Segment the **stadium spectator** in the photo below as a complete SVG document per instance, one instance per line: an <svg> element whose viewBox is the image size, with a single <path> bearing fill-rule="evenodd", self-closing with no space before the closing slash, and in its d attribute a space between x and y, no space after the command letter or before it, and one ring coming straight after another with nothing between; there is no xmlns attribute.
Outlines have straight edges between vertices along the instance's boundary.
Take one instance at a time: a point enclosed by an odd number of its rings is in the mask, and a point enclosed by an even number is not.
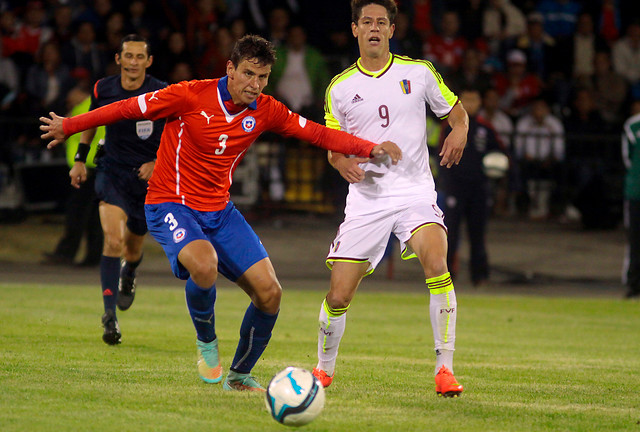
<svg viewBox="0 0 640 432"><path fill-rule="evenodd" d="M623 128L622 151L624 163L627 170L625 181L625 224L628 234L628 245L623 266L623 283L627 286L626 298L640 298L640 99L632 102L631 115L626 121Z"/></svg>
<svg viewBox="0 0 640 432"><path fill-rule="evenodd" d="M98 200L95 191L95 162L94 157L99 141L104 139L104 127L100 127L91 143L91 150L87 158L87 179L77 188L71 187L65 207L65 219L63 235L59 240L53 252L44 253L42 263L56 265L72 265L79 251L82 239L86 237L85 257L80 261L79 266L95 266L99 265L102 253L103 243L103 235L99 217ZM67 96L67 104L70 109L71 116L80 114L88 111L91 103L90 94L84 89L80 87L74 87ZM80 142L80 133L68 138L65 143L68 164L71 169L75 163L74 159Z"/></svg>
<svg viewBox="0 0 640 432"><path fill-rule="evenodd" d="M390 51L394 53L394 54L405 55L412 58L419 58L422 53L422 46L419 35L411 26L409 14L400 10L396 16L394 36L390 41ZM347 65L345 65L339 69L340 71L345 69Z"/></svg>
<svg viewBox="0 0 640 432"><path fill-rule="evenodd" d="M281 7L275 7L269 14L269 25L266 39L272 43L276 49L286 44L289 35L290 15L288 9Z"/></svg>
<svg viewBox="0 0 640 432"><path fill-rule="evenodd" d="M267 89L293 110L299 112L315 121L320 121L322 117L324 94L326 87L330 80L325 60L318 50L307 44L306 31L300 26L294 26L289 29L289 33L286 45L276 49L276 56L278 60L272 67L271 82Z"/></svg>
<svg viewBox="0 0 640 432"><path fill-rule="evenodd" d="M474 41L483 37L483 26L482 20L477 19L482 16L486 7L486 0L461 0L457 9L460 20L460 31L462 36L468 41Z"/></svg>
<svg viewBox="0 0 640 432"><path fill-rule="evenodd" d="M210 76L219 76L224 75L226 68L226 64L230 54L236 41L234 39L229 29L225 27L218 27L214 33L213 38L208 44L205 51L200 55L200 59L196 65L196 74L199 78L203 79Z"/></svg>
<svg viewBox="0 0 640 432"><path fill-rule="evenodd" d="M440 12L437 7L434 6L434 1L430 0L414 0L411 2L412 8L412 14L413 18L412 22L412 26L420 36L423 41L425 40L434 33L434 29L433 22L440 22L442 17Z"/></svg>
<svg viewBox="0 0 640 432"><path fill-rule="evenodd" d="M560 41L558 45L558 52L557 59L570 59L573 61L558 61L560 68L566 77L578 80L590 80L594 73L594 61L596 53L607 49L607 44L605 40L595 33L593 18L589 13L581 13L578 18L576 32L570 37Z"/></svg>
<svg viewBox="0 0 640 432"><path fill-rule="evenodd" d="M507 56L507 67L505 73L499 73L494 76L494 85L500 96L500 108L512 117L518 117L529 108L531 101L541 93L542 82L537 75L527 72L527 61L526 56L521 50L511 50Z"/></svg>
<svg viewBox="0 0 640 432"><path fill-rule="evenodd" d="M489 88L483 95L483 103L478 115L490 124L497 133L504 148L511 154L513 153L512 141L513 143L514 125L512 119L503 111L499 107L500 97L495 89ZM512 163L507 176L494 182L492 191L494 199L493 213L497 215L504 216L512 215L515 211L515 199L519 183L519 168L516 163Z"/></svg>
<svg viewBox="0 0 640 432"><path fill-rule="evenodd" d="M175 276L186 281L187 305L197 334L198 372L203 381L213 384L222 381L222 368L219 361L214 309L217 277L220 273L238 284L252 298L240 328L240 340L228 375L223 386L224 390L266 391L249 373L266 348L278 315L282 290L266 251L257 236L230 200L229 191L233 170L254 140L267 129L309 141L325 148L363 156L389 156L396 164L402 155L400 149L390 141L379 145L355 137L346 133L325 128L301 117L270 96L261 94L276 58L271 43L260 37L246 36L236 43L225 77L214 80L192 81L117 102L79 116L66 119L53 114L51 118L41 117L43 134L41 139L51 139L47 147L52 148L64 140L65 136L79 130L126 119L168 119L157 155L157 163L150 181L146 201L146 217L151 232L165 250Z"/></svg>
<svg viewBox="0 0 640 432"><path fill-rule="evenodd" d="M599 138L607 131L607 125L597 109L592 91L586 88L578 88L574 91L570 114L564 121L566 136L566 163L568 174L568 182L572 187L571 199L577 202L580 195L589 193L588 186L597 177L602 175L608 166L617 159L618 148L607 148ZM598 218L602 217L603 209L599 208L593 210L585 208L586 202L580 202L584 225L590 225L587 213L598 214Z"/></svg>
<svg viewBox="0 0 640 432"><path fill-rule="evenodd" d="M482 15L482 20L483 36L487 39L492 55L498 55L503 48L502 44L507 40L513 39L523 34L526 29L526 21L525 16L519 8L513 5L510 0L489 0L487 6Z"/></svg>
<svg viewBox="0 0 640 432"><path fill-rule="evenodd" d="M458 253L462 230L463 220L466 225L469 240L470 254L469 268L471 281L474 286L482 285L489 279L490 271L485 236L490 210L492 206L490 184L484 170L483 157L492 152L505 152L495 131L488 122L479 116L482 100L480 92L476 89L467 89L460 91L460 99L469 116L469 131L464 154L459 164L441 172L438 182L438 192L444 191L446 205L443 208L448 231L447 240L448 245L447 264L453 280L461 272ZM444 133L444 138L452 130L449 126Z"/></svg>
<svg viewBox="0 0 640 432"><path fill-rule="evenodd" d="M624 78L619 74L613 70L609 53L605 51L601 51L596 53L594 57L594 75L590 78L583 78L576 81L577 85L589 88L593 91L597 108L600 114L607 124L610 129L619 128L622 123L622 117L623 107L628 95L628 85Z"/></svg>
<svg viewBox="0 0 640 432"><path fill-rule="evenodd" d="M554 66L554 52L556 44L554 39L544 32L543 21L543 16L539 13L532 13L527 18L527 29L525 33L515 39L515 45L512 47L526 53L528 70L542 79L546 80L550 71L550 67Z"/></svg>
<svg viewBox="0 0 640 432"><path fill-rule="evenodd" d="M459 34L459 30L460 26L459 17L456 11L447 11L443 14L442 21L442 29L440 33L435 33L428 37L423 46L423 57L433 62L438 68L444 72L452 72L458 69L462 62L464 52L467 48L469 44L466 39Z"/></svg>
<svg viewBox="0 0 640 432"><path fill-rule="evenodd" d="M68 66L62 62L59 46L54 42L49 42L44 44L36 62L28 71L25 83L25 88L29 98L28 108L31 113L46 113L52 111L66 111L66 97L69 90L73 87L73 83Z"/></svg>
<svg viewBox="0 0 640 432"><path fill-rule="evenodd" d="M161 51L162 54L158 56L158 60L154 60L154 71L159 78L165 80L169 79L169 76L175 65L179 63L193 64L193 57L187 49L185 35L181 32L171 32L167 40L165 45Z"/></svg>
<svg viewBox="0 0 640 432"><path fill-rule="evenodd" d="M77 67L81 67L89 71L94 81L103 76L105 72L107 61L104 53L96 41L95 25L88 21L79 22L74 36L69 43L62 46L62 56L64 63L72 69Z"/></svg>
<svg viewBox="0 0 640 432"><path fill-rule="evenodd" d="M174 66L169 75L169 83L172 84L177 83L183 81L188 81L194 79L194 76L192 68L190 64L185 62L177 62Z"/></svg>
<svg viewBox="0 0 640 432"><path fill-rule="evenodd" d="M42 1L30 0L26 4L23 14L23 22L18 26L17 33L17 42L20 47L19 51L24 52L32 56L36 55L44 43L50 40L53 34L52 29L45 24L46 16L45 10Z"/></svg>
<svg viewBox="0 0 640 432"><path fill-rule="evenodd" d="M640 21L635 21L628 25L624 37L615 42L612 48L612 53L613 67L615 71L626 79L631 89L632 96L637 99L640 99Z"/></svg>
<svg viewBox="0 0 640 432"><path fill-rule="evenodd" d="M485 91L481 108L478 115L488 121L496 131L505 147L510 150L514 128L513 122L509 116L503 111L499 107L500 96L494 88L491 88Z"/></svg>
<svg viewBox="0 0 640 432"><path fill-rule="evenodd" d="M529 217L534 220L545 220L551 215L551 205L556 203L563 197L552 196L554 188L561 176L562 163L565 158L565 141L564 128L560 120L551 113L547 102L541 98L537 98L532 103L531 113L521 117L516 124L516 134L514 142L514 152L521 169L523 185L526 189L526 201L528 205ZM554 211L556 216L558 211L555 207Z"/></svg>
<svg viewBox="0 0 640 432"><path fill-rule="evenodd" d="M541 0L538 4L536 9L543 15L544 21L544 29L554 39L562 38L571 36L575 30L577 18L582 9L582 5L578 2L573 0Z"/></svg>
<svg viewBox="0 0 640 432"><path fill-rule="evenodd" d="M450 75L450 80L447 81L451 90L457 93L466 88L472 88L476 89L482 94L492 86L491 76L482 69L484 56L481 52L473 48L469 48L464 52L461 67Z"/></svg>
<svg viewBox="0 0 640 432"><path fill-rule="evenodd" d="M20 90L20 75L17 67L14 61L9 57L2 55L3 50L2 39L0 39L0 112L5 112L10 109Z"/></svg>
<svg viewBox="0 0 640 432"><path fill-rule="evenodd" d="M115 12L111 14L106 22L105 28L103 36L105 38L102 43L106 52L111 52L115 53L118 52L120 43L123 37L130 32L126 31L124 14L120 12Z"/></svg>
<svg viewBox="0 0 640 432"><path fill-rule="evenodd" d="M73 36L73 9L67 4L60 4L55 7L53 14L53 21L52 26L53 34L52 38L62 46L70 41Z"/></svg>
<svg viewBox="0 0 640 432"><path fill-rule="evenodd" d="M607 41L608 45L612 45L620 36L621 20L621 12L618 4L618 0L603 0L601 9L598 18L598 34L604 38Z"/></svg>

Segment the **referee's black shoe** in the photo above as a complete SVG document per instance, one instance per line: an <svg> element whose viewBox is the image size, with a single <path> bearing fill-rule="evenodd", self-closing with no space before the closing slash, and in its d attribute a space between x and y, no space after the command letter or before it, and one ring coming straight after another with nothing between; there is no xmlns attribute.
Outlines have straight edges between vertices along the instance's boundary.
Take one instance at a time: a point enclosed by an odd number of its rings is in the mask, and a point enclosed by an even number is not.
<svg viewBox="0 0 640 432"><path fill-rule="evenodd" d="M133 302L135 297L136 283L135 271L131 274L125 271L125 262L121 267L120 273L118 293L117 302L117 307L122 311L129 309Z"/></svg>
<svg viewBox="0 0 640 432"><path fill-rule="evenodd" d="M102 317L102 324L104 328L103 341L110 345L116 345L121 343L121 334L118 322L115 316L114 311L108 309Z"/></svg>

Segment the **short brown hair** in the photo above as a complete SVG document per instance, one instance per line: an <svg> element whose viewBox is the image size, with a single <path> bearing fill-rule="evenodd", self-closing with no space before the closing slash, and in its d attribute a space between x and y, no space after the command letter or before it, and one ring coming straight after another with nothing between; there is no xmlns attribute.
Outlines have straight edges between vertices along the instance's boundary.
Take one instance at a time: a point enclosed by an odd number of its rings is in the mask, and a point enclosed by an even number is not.
<svg viewBox="0 0 640 432"><path fill-rule="evenodd" d="M255 59L261 65L273 65L276 59L274 47L271 42L257 35L245 35L235 43L230 59L236 69L242 60Z"/></svg>
<svg viewBox="0 0 640 432"><path fill-rule="evenodd" d="M396 16L398 12L397 3L393 0L351 0L352 22L357 24L361 14L364 7L370 4L375 4L383 6L387 10L387 14L391 24L393 24Z"/></svg>

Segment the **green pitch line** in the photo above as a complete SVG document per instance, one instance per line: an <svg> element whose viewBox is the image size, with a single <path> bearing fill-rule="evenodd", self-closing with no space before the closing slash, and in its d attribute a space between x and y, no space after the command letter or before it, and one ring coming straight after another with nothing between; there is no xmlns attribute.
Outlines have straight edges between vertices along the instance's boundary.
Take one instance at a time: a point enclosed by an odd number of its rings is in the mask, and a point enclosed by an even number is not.
<svg viewBox="0 0 640 432"><path fill-rule="evenodd" d="M639 303L619 300L458 295L458 323L455 374L466 390L459 399L438 399L434 391L432 341L426 294L368 292L362 289L348 313L347 330L340 351L335 381L327 391L325 411L304 431L581 431L638 431L640 419ZM118 314L124 340L121 346L106 346L101 339L101 300L98 288L0 284L0 431L278 431L291 430L274 422L266 412L261 395L224 392L220 385L206 385L197 377L195 337L181 289L139 289L132 309ZM280 369L290 364L307 368L315 367L317 318L324 291L286 291L272 341L253 373L264 384ZM220 289L216 306L216 319L223 368L227 369L234 353L239 327L248 299L239 289Z"/></svg>

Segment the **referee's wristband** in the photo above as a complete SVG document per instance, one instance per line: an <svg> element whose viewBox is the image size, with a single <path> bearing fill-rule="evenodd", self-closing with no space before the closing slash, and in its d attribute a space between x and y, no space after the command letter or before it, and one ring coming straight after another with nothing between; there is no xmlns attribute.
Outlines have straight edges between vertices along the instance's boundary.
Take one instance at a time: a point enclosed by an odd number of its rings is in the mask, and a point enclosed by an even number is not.
<svg viewBox="0 0 640 432"><path fill-rule="evenodd" d="M79 162L86 163L86 161L88 154L90 150L90 145L85 143L79 143L76 155L75 154L74 160L75 162Z"/></svg>

